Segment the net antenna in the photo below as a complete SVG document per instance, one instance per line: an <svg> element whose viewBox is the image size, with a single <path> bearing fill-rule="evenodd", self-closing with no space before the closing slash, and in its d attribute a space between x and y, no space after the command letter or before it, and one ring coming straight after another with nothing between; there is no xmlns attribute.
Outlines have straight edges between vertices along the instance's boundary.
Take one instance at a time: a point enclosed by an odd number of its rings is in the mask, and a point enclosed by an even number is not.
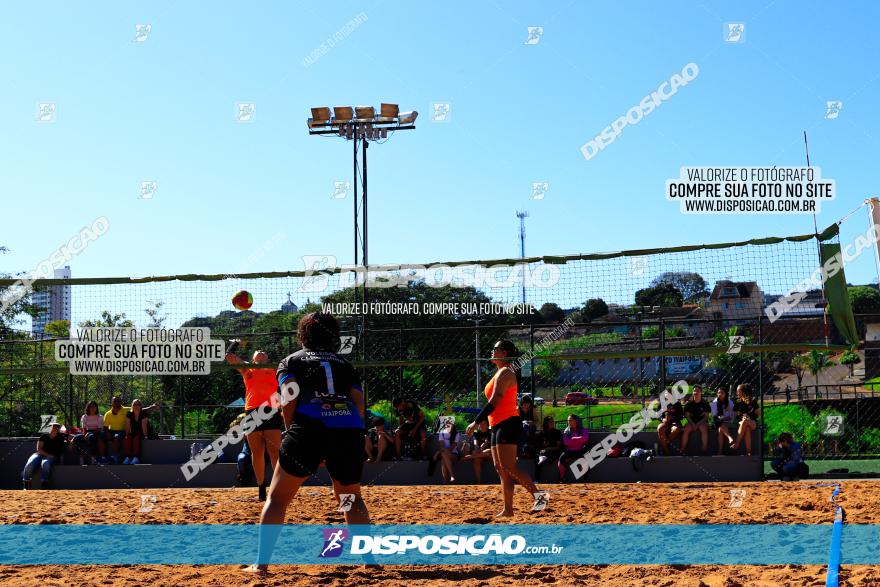
<svg viewBox="0 0 880 587"><path fill-rule="evenodd" d="M822 266L821 245L820 243L816 212L814 210L812 214L813 218L818 260L820 268ZM827 311L823 311L823 331L826 348L830 343L830 334ZM807 168L811 166L807 133L805 129L804 134L805 152ZM825 284L823 279L821 288L823 309L827 309L828 304L825 289Z"/></svg>
<svg viewBox="0 0 880 587"><path fill-rule="evenodd" d="M517 211L516 215L519 220L519 229L520 251L520 258L525 260L525 218L529 217L529 213L526 211ZM526 295L525 278L523 279L522 296L522 303L524 307L526 303ZM525 273L525 268L522 269Z"/></svg>
<svg viewBox="0 0 880 587"><path fill-rule="evenodd" d="M872 225L875 227L875 231L880 229L880 198L874 197L865 200L865 204L867 204L869 215L869 229ZM877 283L880 284L880 233L874 241L875 254L874 258L877 271Z"/></svg>

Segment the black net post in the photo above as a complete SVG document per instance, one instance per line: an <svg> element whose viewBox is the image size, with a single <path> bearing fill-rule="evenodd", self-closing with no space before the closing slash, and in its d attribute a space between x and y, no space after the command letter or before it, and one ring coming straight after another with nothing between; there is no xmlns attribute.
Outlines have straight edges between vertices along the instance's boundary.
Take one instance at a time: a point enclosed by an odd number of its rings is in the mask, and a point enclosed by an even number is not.
<svg viewBox="0 0 880 587"><path fill-rule="evenodd" d="M764 351L758 354L758 387L760 411L760 417L758 429L759 431L759 454L761 466L761 477L765 478L764 470L765 446L765 427L764 382L763 373L764 375ZM763 315L759 313L757 321L757 341L760 346L763 342Z"/></svg>

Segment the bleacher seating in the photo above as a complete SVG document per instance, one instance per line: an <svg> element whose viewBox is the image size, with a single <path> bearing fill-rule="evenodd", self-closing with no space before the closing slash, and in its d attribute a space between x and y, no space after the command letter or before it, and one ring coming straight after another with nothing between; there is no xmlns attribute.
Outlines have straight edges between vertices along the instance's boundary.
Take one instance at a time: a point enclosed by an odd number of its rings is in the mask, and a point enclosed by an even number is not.
<svg viewBox="0 0 880 587"><path fill-rule="evenodd" d="M181 470L181 465L190 459L190 447L196 441L205 446L214 439L166 439L144 441L142 465L80 465L77 456L71 453L53 471L53 485L60 489L199 487L232 487L237 474L235 460L241 445L226 446L223 458L187 481ZM628 458L607 458L579 481L595 483L618 482L669 482L756 481L762 477L762 464L759 457L733 456L672 456L656 458L635 469ZM438 484L442 482L439 469L430 478L427 474L427 461L405 461L365 464L363 483L368 484L397 485ZM21 487L21 470L36 445L36 438L0 439L0 488L17 489ZM471 462L461 461L456 464L455 474L457 483L466 484L475 482ZM490 461L484 461L481 475L483 483L498 483L498 478ZM650 448L656 441L656 432L641 432L634 437ZM326 471L323 467L307 484L330 484ZM697 455L699 448L699 434L690 437L690 455ZM522 460L519 467L534 477L535 462ZM546 475L555 480L555 467L549 464L544 467ZM592 433L591 444L598 443L607 433ZM710 433L710 455L717 446L714 433ZM752 437L756 456L759 440L757 430ZM432 454L433 436L429 440L428 451ZM34 478L34 486L39 487L38 472ZM575 481L568 471L566 481Z"/></svg>

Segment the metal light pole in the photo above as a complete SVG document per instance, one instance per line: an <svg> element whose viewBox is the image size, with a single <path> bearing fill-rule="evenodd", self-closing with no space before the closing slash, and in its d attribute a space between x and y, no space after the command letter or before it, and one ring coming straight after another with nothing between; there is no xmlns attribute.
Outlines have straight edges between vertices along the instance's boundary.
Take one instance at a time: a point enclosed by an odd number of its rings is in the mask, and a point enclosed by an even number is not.
<svg viewBox="0 0 880 587"><path fill-rule="evenodd" d="M378 114L373 106L340 106L334 107L332 116L329 107L317 107L311 109L312 117L308 118L307 123L310 135L334 135L353 142L354 218L354 264L358 267L358 235L362 232L361 263L363 278L363 287L361 291L361 301L365 305L367 301L368 261L367 206L368 202L367 177L367 149L370 142L383 142L397 131L415 129L414 123L419 113L415 111L401 113L397 104L382 103ZM358 334L358 354L362 360L367 360L365 337L366 329L366 315L364 312ZM362 197L360 223L358 213L358 142L363 146L362 160L363 172L360 183ZM355 286L354 297L357 303L357 287Z"/></svg>
<svg viewBox="0 0 880 587"><path fill-rule="evenodd" d="M364 275L363 301L366 301L366 288L368 264L368 196L367 152L370 142L381 144L397 131L416 129L414 123L418 115L416 111L400 113L398 105L382 103L378 114L373 106L359 106L355 108L344 106L334 107L332 118L329 107L311 108L312 116L307 122L310 135L334 135L353 142L354 218L354 262L356 266L360 264ZM358 172L358 149L359 143L363 146L362 159L362 177ZM361 201L359 218L358 211L358 184L360 184ZM358 236L362 235L359 264Z"/></svg>

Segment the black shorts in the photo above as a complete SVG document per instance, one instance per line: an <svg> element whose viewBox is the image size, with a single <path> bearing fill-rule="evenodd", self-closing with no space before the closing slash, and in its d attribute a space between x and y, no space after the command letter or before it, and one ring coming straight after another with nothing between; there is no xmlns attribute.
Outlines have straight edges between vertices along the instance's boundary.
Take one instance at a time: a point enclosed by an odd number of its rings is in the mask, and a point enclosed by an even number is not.
<svg viewBox="0 0 880 587"><path fill-rule="evenodd" d="M280 410L277 410L269 419L264 421L252 431L254 432L272 430L284 430L283 419ZM250 414L262 408L254 408L256 409L247 410L246 414Z"/></svg>
<svg viewBox="0 0 880 587"><path fill-rule="evenodd" d="M344 485L361 483L364 458L364 429L342 428L330 428L319 422L303 416L295 416L293 423L283 436L279 453L278 463L285 472L296 477L307 477L317 472L321 462L325 462L329 474L332 479Z"/></svg>
<svg viewBox="0 0 880 587"><path fill-rule="evenodd" d="M511 416L498 424L490 428L490 446L496 446L502 444L511 444L515 445L519 444L523 434L522 419L518 416Z"/></svg>

